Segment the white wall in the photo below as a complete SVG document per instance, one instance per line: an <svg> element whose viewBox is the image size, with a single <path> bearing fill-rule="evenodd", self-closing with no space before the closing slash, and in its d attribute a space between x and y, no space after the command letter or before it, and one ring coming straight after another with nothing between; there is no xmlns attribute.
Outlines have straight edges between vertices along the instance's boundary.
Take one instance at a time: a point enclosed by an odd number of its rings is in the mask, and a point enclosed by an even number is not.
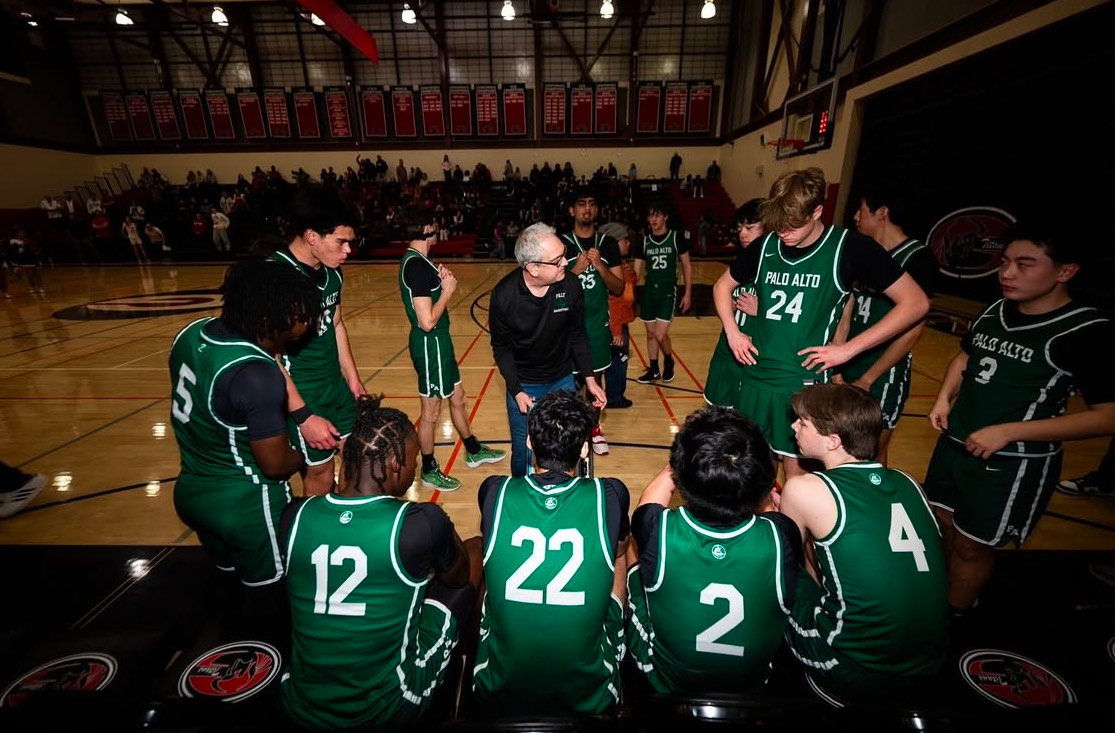
<svg viewBox="0 0 1115 733"><path fill-rule="evenodd" d="M0 208L22 208L37 207L44 194L61 195L63 191L93 178L99 172L93 155L56 151L42 148L0 144Z"/></svg>

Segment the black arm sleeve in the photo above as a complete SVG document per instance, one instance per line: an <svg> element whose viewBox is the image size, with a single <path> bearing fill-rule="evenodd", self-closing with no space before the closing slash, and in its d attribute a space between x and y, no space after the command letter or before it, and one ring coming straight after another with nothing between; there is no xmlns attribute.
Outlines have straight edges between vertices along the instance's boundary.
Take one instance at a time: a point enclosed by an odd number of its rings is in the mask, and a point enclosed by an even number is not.
<svg viewBox="0 0 1115 733"><path fill-rule="evenodd" d="M618 246L618 242L611 236L602 236L599 246L602 261L609 268L617 266L621 263L621 259Z"/></svg>
<svg viewBox="0 0 1115 733"><path fill-rule="evenodd" d="M861 285L871 291L882 293L897 281L905 272L893 257L883 247L873 240L854 232L850 232L845 241L839 268L841 283L846 289Z"/></svg>
<svg viewBox="0 0 1115 733"><path fill-rule="evenodd" d="M287 430L286 397L286 383L276 364L260 360L251 360L239 367L231 369L219 379L214 392L214 406L218 416L227 422L238 425L247 425L248 437L250 441L266 439L285 434Z"/></svg>
<svg viewBox="0 0 1115 733"><path fill-rule="evenodd" d="M612 478L606 478L602 481L605 495L605 513L610 546L615 547L629 535L630 531L629 514L630 496L629 491L622 481Z"/></svg>
<svg viewBox="0 0 1115 733"><path fill-rule="evenodd" d="M565 287L570 319L569 341L573 363L578 372L585 377L594 375L592 361L591 350L586 331L584 311L585 307L583 290L578 277L567 276L562 282Z"/></svg>
<svg viewBox="0 0 1115 733"><path fill-rule="evenodd" d="M679 256L688 253L690 250L690 235L688 230L678 230L677 235L675 239Z"/></svg>
<svg viewBox="0 0 1115 733"><path fill-rule="evenodd" d="M632 249L632 255L634 259L642 260L646 260L645 251L645 239L640 238L634 245Z"/></svg>
<svg viewBox="0 0 1115 733"><path fill-rule="evenodd" d="M1110 367L1101 359L1096 358L1096 344L1115 343L1115 323L1109 320L1101 320L1084 328L1080 328L1054 340L1051 349L1050 358L1057 367L1071 374L1075 385L1085 402L1091 406L1115 401L1115 383L1107 371Z"/></svg>
<svg viewBox="0 0 1115 733"><path fill-rule="evenodd" d="M506 385L507 390L512 396L522 391L522 387L515 359L512 332L505 313L505 289L497 286L493 291L490 302L489 325L493 355Z"/></svg>
<svg viewBox="0 0 1115 733"><path fill-rule="evenodd" d="M457 561L459 550L452 521L441 507L432 503L415 503L408 507L399 531L398 547L400 562L411 576L418 577L441 574L451 569Z"/></svg>
<svg viewBox="0 0 1115 733"><path fill-rule="evenodd" d="M765 243L770 239L770 246L775 247L780 246L777 242L777 237L768 233L768 235L746 247L739 252L729 269L731 277L738 283L742 285L754 282L758 272L759 259Z"/></svg>
<svg viewBox="0 0 1115 733"><path fill-rule="evenodd" d="M410 291L411 297L431 297L434 289L440 284L438 274L419 258L410 258L403 269L402 279Z"/></svg>
<svg viewBox="0 0 1115 733"><path fill-rule="evenodd" d="M637 507L631 521L632 533L638 552L640 572L644 585L648 587L652 585L657 574L658 553L660 544L659 537L662 517L667 508L657 503L648 503Z"/></svg>
<svg viewBox="0 0 1115 733"><path fill-rule="evenodd" d="M926 296L930 298L934 295L939 274L939 265L935 257L930 249L926 248L917 251L906 261L904 268L924 291Z"/></svg>
<svg viewBox="0 0 1115 733"><path fill-rule="evenodd" d="M773 522L779 532L782 546L782 573L785 580L786 593L784 599L788 610L793 608L798 573L804 562L801 533L795 522L779 512L767 512L761 515Z"/></svg>
<svg viewBox="0 0 1115 733"><path fill-rule="evenodd" d="M487 542L494 519L495 506L504 477L498 476L490 476L482 482L478 492L478 501L481 517L481 535Z"/></svg>

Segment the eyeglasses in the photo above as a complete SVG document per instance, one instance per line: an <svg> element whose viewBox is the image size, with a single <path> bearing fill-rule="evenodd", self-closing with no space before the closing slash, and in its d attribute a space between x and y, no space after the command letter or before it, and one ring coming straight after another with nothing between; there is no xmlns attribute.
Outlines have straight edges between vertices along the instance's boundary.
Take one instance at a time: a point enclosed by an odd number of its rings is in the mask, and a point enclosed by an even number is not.
<svg viewBox="0 0 1115 733"><path fill-rule="evenodd" d="M568 261L567 257L563 254L553 261L530 261L526 264L547 265L557 267L561 267Z"/></svg>

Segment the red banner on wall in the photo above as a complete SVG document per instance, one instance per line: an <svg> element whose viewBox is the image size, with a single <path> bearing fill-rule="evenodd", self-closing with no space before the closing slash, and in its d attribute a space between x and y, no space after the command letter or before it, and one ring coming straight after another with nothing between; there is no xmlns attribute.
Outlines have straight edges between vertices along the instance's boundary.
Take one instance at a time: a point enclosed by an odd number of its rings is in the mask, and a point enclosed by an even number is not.
<svg viewBox="0 0 1115 733"><path fill-rule="evenodd" d="M711 128L712 100L713 87L710 82L694 82L689 90L689 112L688 133L708 133Z"/></svg>
<svg viewBox="0 0 1115 733"><path fill-rule="evenodd" d="M154 141L156 138L154 126L146 94L142 92L128 92L125 97L125 101L134 137L138 141Z"/></svg>
<svg viewBox="0 0 1115 733"><path fill-rule="evenodd" d="M383 138L387 137L386 113L384 95L382 89L374 87L361 89L361 103L363 114L364 136L368 138Z"/></svg>
<svg viewBox="0 0 1115 733"><path fill-rule="evenodd" d="M127 107L121 94L114 92L101 92L100 97L110 135L113 141L130 141L132 136Z"/></svg>
<svg viewBox="0 0 1115 733"><path fill-rule="evenodd" d="M503 86L502 93L504 128L504 134L508 136L523 136L527 135L526 96L524 86L517 84L509 84Z"/></svg>
<svg viewBox="0 0 1115 733"><path fill-rule="evenodd" d="M449 91L450 121L452 134L456 136L472 136L472 98L470 89L466 86L450 86Z"/></svg>
<svg viewBox="0 0 1115 733"><path fill-rule="evenodd" d="M658 83L644 83L639 85L637 104L637 132L651 134L658 133L659 127L662 89Z"/></svg>
<svg viewBox="0 0 1115 733"><path fill-rule="evenodd" d="M595 133L600 134L614 134L617 130L617 111L618 89L616 83L602 83L596 85L595 94Z"/></svg>
<svg viewBox="0 0 1115 733"><path fill-rule="evenodd" d="M205 140L209 139L208 129L206 125L204 112L200 92L195 89L184 89L178 91L178 99L185 127L187 138L191 140Z"/></svg>
<svg viewBox="0 0 1115 733"><path fill-rule="evenodd" d="M419 91L422 113L423 135L427 137L441 137L445 135L445 124L442 93L440 86L420 86Z"/></svg>
<svg viewBox="0 0 1115 733"><path fill-rule="evenodd" d="M679 134L685 132L688 103L688 84L684 82L667 82L665 92L665 106L663 128L663 132L669 134Z"/></svg>
<svg viewBox="0 0 1115 733"><path fill-rule="evenodd" d="M348 99L347 90L343 87L325 87L323 94L331 138L338 139L347 139L352 138L353 134L349 116Z"/></svg>
<svg viewBox="0 0 1115 733"><path fill-rule="evenodd" d="M578 84L572 87L570 93L570 105L571 133L575 135L584 135L593 133L593 119L594 91L592 85Z"/></svg>
<svg viewBox="0 0 1115 733"><path fill-rule="evenodd" d="M244 133L246 139L263 139L267 137L262 105L259 94L255 89L237 89L236 96Z"/></svg>
<svg viewBox="0 0 1115 733"><path fill-rule="evenodd" d="M321 137L320 126L316 102L316 94L311 90L295 90L292 95L294 104L295 116L299 137L306 139L317 139Z"/></svg>
<svg viewBox="0 0 1115 733"><path fill-rule="evenodd" d="M391 93L392 110L395 133L395 137L417 137L417 132L414 105L414 97L413 90L409 87L397 86L392 88Z"/></svg>
<svg viewBox="0 0 1115 733"><path fill-rule="evenodd" d="M171 92L163 90L156 90L149 93L154 120L161 140L174 141L181 139L181 131L176 113L174 101Z"/></svg>
<svg viewBox="0 0 1115 733"><path fill-rule="evenodd" d="M544 115L544 125L543 130L544 134L565 135L567 131L566 109L567 103L567 93L565 84L545 84L543 101Z"/></svg>
<svg viewBox="0 0 1115 733"><path fill-rule="evenodd" d="M499 134L498 115L498 88L493 85L475 85L475 101L477 124L477 134L483 136L495 136Z"/></svg>
<svg viewBox="0 0 1115 733"><path fill-rule="evenodd" d="M289 109L286 93L283 89L265 89L263 95L265 112L270 136L277 139L287 139L291 137L291 129Z"/></svg>
<svg viewBox="0 0 1115 733"><path fill-rule="evenodd" d="M220 140L235 139L235 131L233 126L232 117L227 95L224 90L205 90L204 94L214 138Z"/></svg>

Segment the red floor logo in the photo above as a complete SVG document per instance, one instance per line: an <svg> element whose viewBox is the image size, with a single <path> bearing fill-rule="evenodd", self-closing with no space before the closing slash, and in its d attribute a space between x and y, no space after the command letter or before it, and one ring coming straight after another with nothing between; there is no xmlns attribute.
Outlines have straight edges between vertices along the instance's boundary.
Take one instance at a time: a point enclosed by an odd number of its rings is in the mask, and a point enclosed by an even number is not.
<svg viewBox="0 0 1115 733"><path fill-rule="evenodd" d="M1073 690L1065 681L1050 669L1031 659L1002 650L978 649L969 652L961 657L959 665L962 678L976 691L994 703L1003 707L1014 708L1074 703L1078 700Z"/></svg>
<svg viewBox="0 0 1115 733"><path fill-rule="evenodd" d="M82 653L52 660L26 673L6 688L0 698L0 708L16 708L30 696L38 692L93 692L101 690L110 684L116 674L118 666L116 659L110 655L98 653Z"/></svg>
<svg viewBox="0 0 1115 733"><path fill-rule="evenodd" d="M953 211L939 220L930 231L926 242L937 258L941 272L946 276L962 279L982 278L995 272L1001 262L1006 243L1002 241L1002 236L1015 221L1015 217L1003 210L991 207L968 207Z"/></svg>
<svg viewBox="0 0 1115 733"><path fill-rule="evenodd" d="M229 702L239 702L264 689L276 676L281 665L281 657L277 649L266 643L255 641L238 641L209 650L199 657L184 670L179 680L179 693L185 697L201 697Z"/></svg>
<svg viewBox="0 0 1115 733"><path fill-rule="evenodd" d="M219 291L215 289L206 289L126 296L91 302L64 309L53 314L55 318L67 320L93 320L146 318L157 316L174 315L220 309L223 303Z"/></svg>

